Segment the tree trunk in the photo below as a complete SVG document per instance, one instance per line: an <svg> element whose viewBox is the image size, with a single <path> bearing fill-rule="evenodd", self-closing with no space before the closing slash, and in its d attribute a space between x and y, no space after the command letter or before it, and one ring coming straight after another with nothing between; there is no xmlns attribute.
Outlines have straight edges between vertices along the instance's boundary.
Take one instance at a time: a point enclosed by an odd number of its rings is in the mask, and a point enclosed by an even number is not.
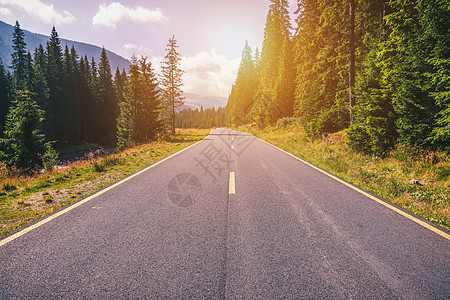
<svg viewBox="0 0 450 300"><path fill-rule="evenodd" d="M355 54L354 35L354 31L355 23L354 25L355 13L355 7L354 0L349 0L349 97L350 119L350 125L352 125L354 117L352 110L355 104L355 100L353 95L353 91L355 86Z"/></svg>

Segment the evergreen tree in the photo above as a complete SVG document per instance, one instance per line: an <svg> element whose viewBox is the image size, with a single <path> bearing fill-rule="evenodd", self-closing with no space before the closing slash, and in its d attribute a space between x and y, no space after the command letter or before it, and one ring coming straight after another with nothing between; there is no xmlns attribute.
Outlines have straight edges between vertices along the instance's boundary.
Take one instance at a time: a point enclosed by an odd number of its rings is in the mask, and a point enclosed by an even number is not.
<svg viewBox="0 0 450 300"><path fill-rule="evenodd" d="M288 9L290 3L286 0L271 0L264 33L263 47L261 53L261 61L259 66L260 78L259 86L257 91L254 105L251 112L252 117L259 126L263 126L275 123L277 119L288 113L282 111L283 104L278 101L289 101L293 102L293 95L289 96L289 100L283 98L279 93L281 89L277 89L276 84L282 81L282 77L287 75L280 72L280 67L284 59L279 49L282 49L286 39L290 39L291 24Z"/></svg>
<svg viewBox="0 0 450 300"><path fill-rule="evenodd" d="M27 68L27 57L26 44L24 40L24 33L20 26L19 22L17 20L14 27L12 43L13 43L13 53L11 54L12 58L12 68L14 71L14 78L15 88L18 90L27 90L26 86Z"/></svg>
<svg viewBox="0 0 450 300"><path fill-rule="evenodd" d="M103 138L103 142L109 145L115 144L116 134L116 129L117 127L116 120L118 116L118 105L112 76L111 69L105 48L103 48L101 53L98 71L98 100L101 114L100 118L102 125L101 134Z"/></svg>
<svg viewBox="0 0 450 300"><path fill-rule="evenodd" d="M123 95L124 91L124 87L126 79L126 74L124 69L123 73L120 72L118 67L117 67L114 78L114 83L116 90L118 104L124 101L124 97Z"/></svg>
<svg viewBox="0 0 450 300"><path fill-rule="evenodd" d="M25 59L25 72L23 82L22 89L30 91L32 91L34 86L34 75L33 68L34 70L33 64L33 60L30 52L28 51L26 56Z"/></svg>
<svg viewBox="0 0 450 300"><path fill-rule="evenodd" d="M392 102L392 90L383 83L380 65L383 58L379 55L382 43L385 41L387 35L383 18L386 12L386 6L384 1L366 1L359 2L358 19L364 18L365 22L360 22L355 24L355 33L361 37L356 40L356 47L360 52L359 58L365 59L356 65L359 66L356 78L356 84L354 96L357 105L353 108L354 116L354 123L350 128L347 135L349 144L355 149L359 151L380 156L386 155L391 148L395 145L398 136L395 124L397 117Z"/></svg>
<svg viewBox="0 0 450 300"><path fill-rule="evenodd" d="M26 91L17 91L17 99L13 101L13 104L8 114L4 134L4 138L0 139L0 160L5 161L10 167L14 167L25 173L29 174L43 167L45 160L51 158L56 160L56 155L49 142L45 143L45 139L44 135L40 133L40 127L43 116L43 111L39 109L38 105L30 97L30 92Z"/></svg>
<svg viewBox="0 0 450 300"><path fill-rule="evenodd" d="M90 67L89 69L90 73L90 80L89 84L93 99L93 109L90 113L89 120L89 124L91 124L91 131L90 135L91 137L91 141L95 142L99 142L103 139L104 141L103 131L101 130L105 127L101 124L102 121L100 117L102 113L101 110L101 104L99 100L99 94L98 96L99 87L98 68L96 62L92 56Z"/></svg>
<svg viewBox="0 0 450 300"><path fill-rule="evenodd" d="M10 83L8 78L8 74L7 74L1 58L0 59L0 130L4 127L6 119L6 116L10 106L11 92L11 88Z"/></svg>
<svg viewBox="0 0 450 300"><path fill-rule="evenodd" d="M117 144L119 149L123 149L139 143L147 142L154 139L160 130L162 124L160 119L161 105L157 83L157 79L150 62L148 62L146 57L137 58L132 56L132 62L129 68L129 75L124 87L124 101L119 103L120 113L118 120Z"/></svg>
<svg viewBox="0 0 450 300"><path fill-rule="evenodd" d="M294 108L295 114L302 122L310 135L317 136L321 134L334 132L345 128L349 125L348 110L348 78L348 4L347 0L319 1L303 0L299 2L297 25L297 30L295 38L296 48L295 54L297 67L296 92Z"/></svg>
<svg viewBox="0 0 450 300"><path fill-rule="evenodd" d="M35 51L34 55L33 82L33 86L32 90L35 98L38 105L45 113L45 117L42 126L42 130L44 134L48 136L51 131L50 124L47 119L47 115L51 108L50 109L49 95L50 91L46 81L47 75L47 61L43 46L41 44Z"/></svg>
<svg viewBox="0 0 450 300"><path fill-rule="evenodd" d="M254 63L251 49L247 41L242 53L242 57L236 80L235 84L233 88L227 105L230 116L230 123L239 124L237 125L248 123L249 119L248 114L252 108L253 102L258 85L258 77Z"/></svg>
<svg viewBox="0 0 450 300"><path fill-rule="evenodd" d="M47 114L48 123L51 124L49 133L49 139L56 140L59 145L66 143L68 135L67 121L69 118L69 112L67 108L67 104L63 92L63 82L64 78L63 71L63 56L59 37L54 26L51 33L50 39L47 43L46 49L47 63L47 82L49 89L50 108Z"/></svg>
<svg viewBox="0 0 450 300"><path fill-rule="evenodd" d="M169 41L166 48L167 53L161 69L162 75L160 82L162 89L162 94L164 101L164 108L165 112L163 118L166 128L170 128L173 134L175 134L175 126L176 110L184 104L184 100L182 88L183 83L182 78L184 71L179 68L181 58L179 53L177 51L178 46L174 36Z"/></svg>
<svg viewBox="0 0 450 300"><path fill-rule="evenodd" d="M389 38L384 44L380 54L383 58L382 65L382 73L384 85L391 87L393 91L392 98L395 110L398 114L397 127L400 142L423 148L430 147L433 142L438 146L449 147L445 142L449 140L448 132L445 128L448 123L448 98L448 87L445 83L445 76L448 72L450 52L450 7L447 2L438 0L422 1L393 1L389 2L395 11L386 17L388 27L391 31Z"/></svg>
<svg viewBox="0 0 450 300"><path fill-rule="evenodd" d="M276 99L277 106L279 107L280 113L280 117L289 117L293 115L294 95L295 89L295 85L296 71L293 58L293 43L288 36L285 36L285 40L281 49L281 58L279 68L279 73L277 79L275 83Z"/></svg>
<svg viewBox="0 0 450 300"><path fill-rule="evenodd" d="M63 61L63 94L67 106L66 108L69 112L69 117L66 121L68 130L67 135L67 140L69 144L79 144L81 140L81 128L82 126L80 100L80 86L78 57L73 46L70 52L67 44L65 47Z"/></svg>
<svg viewBox="0 0 450 300"><path fill-rule="evenodd" d="M88 59L85 55L85 57L80 59L79 83L80 95L80 102L81 128L81 136L83 141L97 142L96 137L98 110L97 102L95 94L95 89L92 85L93 81L92 74Z"/></svg>
<svg viewBox="0 0 450 300"><path fill-rule="evenodd" d="M355 109L355 118L354 123L348 131L347 137L350 145L356 150L370 154L374 154L378 156L384 156L395 145L398 136L395 124L397 117L391 100L392 92L381 82L381 71L378 66L380 61L377 49L375 46L366 59L364 65L366 68L358 77L355 95L357 102Z"/></svg>

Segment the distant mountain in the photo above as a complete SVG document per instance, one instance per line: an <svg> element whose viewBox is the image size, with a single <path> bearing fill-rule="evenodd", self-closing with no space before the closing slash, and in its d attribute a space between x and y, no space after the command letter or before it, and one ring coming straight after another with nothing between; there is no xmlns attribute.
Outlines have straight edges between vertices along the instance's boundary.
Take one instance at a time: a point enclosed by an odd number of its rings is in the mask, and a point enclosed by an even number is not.
<svg viewBox="0 0 450 300"><path fill-rule="evenodd" d="M6 68L11 66L11 55L13 51L12 46L12 39L14 27L1 21L0 22L0 56ZM89 62L93 57L97 64L100 60L100 55L103 48L93 45L64 39L60 39L63 52L66 44L67 44L70 50L72 44L80 57L87 55ZM48 40L49 40L49 36L38 34L22 29L25 34L25 41L27 45L27 49L33 54L35 49L41 44L45 47ZM123 68L127 69L130 63L128 60L108 50L106 50L111 67L113 75L118 66L121 72ZM49 28L50 33L51 28Z"/></svg>
<svg viewBox="0 0 450 300"><path fill-rule="evenodd" d="M221 107L225 107L227 103L227 99L223 97L202 96L202 95L195 94L189 93L184 93L183 96L186 97L184 107L189 108L195 109L196 108L200 109L202 105L204 109L205 108L210 108L214 107L216 108Z"/></svg>

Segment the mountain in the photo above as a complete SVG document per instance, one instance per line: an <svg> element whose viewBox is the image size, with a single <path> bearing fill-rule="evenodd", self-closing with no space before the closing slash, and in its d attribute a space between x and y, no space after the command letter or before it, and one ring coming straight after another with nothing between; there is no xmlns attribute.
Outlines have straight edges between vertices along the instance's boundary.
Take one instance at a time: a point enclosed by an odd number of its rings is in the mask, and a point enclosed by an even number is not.
<svg viewBox="0 0 450 300"><path fill-rule="evenodd" d="M12 46L12 38L14 27L4 22L0 21L0 56L5 67L10 67L12 60L11 55L13 51ZM227 99L223 97L216 97L206 96L190 93L183 93L186 98L184 107L189 107L193 109L197 108L200 109L202 105L203 108L222 107L226 107ZM63 51L66 44L68 45L69 49L74 46L79 56L87 56L90 61L93 56L96 62L99 62L102 48L97 46L85 43L73 41L65 39L61 39L61 44ZM27 45L27 49L33 54L35 48L36 48L41 44L45 47L48 40L49 40L49 36L38 34L22 29L25 35L25 41ZM121 71L124 67L127 71L130 61L108 50L106 50L113 75L117 66Z"/></svg>
<svg viewBox="0 0 450 300"><path fill-rule="evenodd" d="M11 66L11 55L13 51L12 46L12 39L14 27L6 23L0 21L0 56L6 68ZM65 45L68 45L69 49L74 46L77 53L80 57L86 55L90 61L92 56L97 63L100 61L100 56L102 48L97 46L85 43L73 41L65 39L61 39L61 45L64 52ZM41 44L45 47L48 40L49 40L49 36L38 34L22 29L25 34L24 38L27 45L27 49L33 54L35 49ZM120 71L128 68L130 61L108 50L106 50L111 67L113 75L118 66ZM52 30L49 27L49 32Z"/></svg>
<svg viewBox="0 0 450 300"><path fill-rule="evenodd" d="M227 103L227 99L223 97L218 97L206 96L190 93L184 93L183 96L186 97L184 101L185 102L184 106L185 108L200 109L202 105L204 109L205 108L210 108L214 107L216 108L221 107L225 107Z"/></svg>

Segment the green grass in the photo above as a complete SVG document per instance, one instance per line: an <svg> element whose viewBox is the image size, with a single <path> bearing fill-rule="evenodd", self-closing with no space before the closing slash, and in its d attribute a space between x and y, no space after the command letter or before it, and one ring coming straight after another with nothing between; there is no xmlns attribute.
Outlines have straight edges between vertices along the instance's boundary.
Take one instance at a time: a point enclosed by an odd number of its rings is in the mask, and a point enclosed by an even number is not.
<svg viewBox="0 0 450 300"><path fill-rule="evenodd" d="M4 165L0 165L0 237L15 230L62 207L72 203L94 192L99 189L125 177L151 164L200 140L208 134L210 130L192 130L179 130L176 135L163 140L142 145L102 157L92 155L90 160L74 162L62 169L35 175L30 177L18 177L10 175Z"/></svg>
<svg viewBox="0 0 450 300"><path fill-rule="evenodd" d="M421 151L400 147L392 151L387 157L381 158L370 156L355 152L347 146L345 132L334 134L318 140L309 139L297 123L286 127L270 127L263 130L259 130L252 127L240 127L239 130L249 132L271 143L364 189L412 212L432 222L450 230L450 155L442 152ZM419 184L410 184L413 179L418 180Z"/></svg>

